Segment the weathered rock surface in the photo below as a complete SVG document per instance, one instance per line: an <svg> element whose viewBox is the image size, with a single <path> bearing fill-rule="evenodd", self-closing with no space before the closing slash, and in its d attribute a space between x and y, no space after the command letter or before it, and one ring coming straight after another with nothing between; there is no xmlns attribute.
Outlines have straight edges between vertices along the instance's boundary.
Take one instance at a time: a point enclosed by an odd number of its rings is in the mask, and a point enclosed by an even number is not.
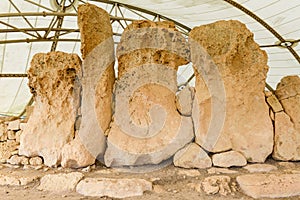
<svg viewBox="0 0 300 200"><path fill-rule="evenodd" d="M177 70L179 66L187 63L189 59L189 51L188 44L182 36L175 28L174 24L170 22L135 21L127 27L123 34L117 49L119 79L115 87L115 109L114 120L111 125L108 135L108 145L105 155L105 165L110 166L157 164L169 158L193 139L193 125L190 117L184 117L179 114L175 103L177 87Z"/></svg>
<svg viewBox="0 0 300 200"><path fill-rule="evenodd" d="M277 86L275 93L283 107L284 112L275 113L275 132L273 157L274 159L286 161L291 160L295 161L300 160L300 98L300 78L297 76L288 76L283 78Z"/></svg>
<svg viewBox="0 0 300 200"><path fill-rule="evenodd" d="M81 173L77 172L73 172L71 173L49 174L41 178L40 183L40 184L37 189L40 190L53 192L57 193L68 192L74 191L78 182L85 176Z"/></svg>
<svg viewBox="0 0 300 200"><path fill-rule="evenodd" d="M214 166L223 167L241 166L245 166L247 164L247 160L245 158L241 153L234 151L229 151L227 152L215 154L212 157L212 161Z"/></svg>
<svg viewBox="0 0 300 200"><path fill-rule="evenodd" d="M20 123L20 130L22 131L26 128L27 124L28 123Z"/></svg>
<svg viewBox="0 0 300 200"><path fill-rule="evenodd" d="M82 99L81 112L82 116L80 129L78 134L83 144L94 157L103 156L106 145L106 138L104 134L109 127L112 117L112 102L113 86L115 81L114 68L114 43L112 39L113 34L109 15L106 11L91 4L85 4L78 7L78 24L81 36L81 46L82 58L84 59L83 66L83 76L81 80L82 86ZM85 158L79 158L79 160L83 160ZM85 155L77 155L81 157Z"/></svg>
<svg viewBox="0 0 300 200"><path fill-rule="evenodd" d="M192 108L194 96L195 90L194 92L194 88L189 87L185 87L177 94L176 99L176 105L180 114L184 115L185 116L191 116L192 114Z"/></svg>
<svg viewBox="0 0 300 200"><path fill-rule="evenodd" d="M5 133L7 129L7 127L5 123L0 123L0 137L2 137Z"/></svg>
<svg viewBox="0 0 300 200"><path fill-rule="evenodd" d="M269 109L269 115L273 123L275 120L275 114L272 109Z"/></svg>
<svg viewBox="0 0 300 200"><path fill-rule="evenodd" d="M7 133L7 139L10 140L15 140L16 139L16 135L15 131L11 130L8 130Z"/></svg>
<svg viewBox="0 0 300 200"><path fill-rule="evenodd" d="M28 174L27 175L21 174L23 175L17 174L10 174L8 175L4 174L0 174L0 185L3 186L24 186L34 182L37 180L38 180L39 176L38 175Z"/></svg>
<svg viewBox="0 0 300 200"><path fill-rule="evenodd" d="M295 124L296 128L298 129L300 125L300 115L299 111L300 109L299 105L300 99L300 77L298 76L287 76L283 78L282 78L280 82L277 86L275 93L276 95L283 107L285 112L289 115Z"/></svg>
<svg viewBox="0 0 300 200"><path fill-rule="evenodd" d="M277 162L279 166L283 166L281 167L288 169L292 169L296 167L295 163L293 162Z"/></svg>
<svg viewBox="0 0 300 200"><path fill-rule="evenodd" d="M20 128L20 120L18 119L13 121L8 122L7 130L14 130L12 131L16 130L19 130Z"/></svg>
<svg viewBox="0 0 300 200"><path fill-rule="evenodd" d="M13 165L28 165L29 163L29 158L28 158L24 156L14 155L10 157L11 158L7 160L7 163L9 163Z"/></svg>
<svg viewBox="0 0 300 200"><path fill-rule="evenodd" d="M244 167L243 168L247 170L251 173L260 173L273 171L279 169L276 166L268 164L251 164L249 165L248 165Z"/></svg>
<svg viewBox="0 0 300 200"><path fill-rule="evenodd" d="M76 117L76 112L79 106L79 88L75 81L75 79L79 76L81 69L81 63L80 59L77 55L60 52L51 52L46 54L42 53L36 54L31 61L31 66L28 72L29 78L29 86L35 98L35 103L34 110L20 138L20 146L19 153L28 157L36 156L40 156L44 158L45 165L50 166L56 166L60 164L61 156L61 150L64 145L74 138L74 125Z"/></svg>
<svg viewBox="0 0 300 200"><path fill-rule="evenodd" d="M33 166L39 166L43 164L43 162L42 158L38 157L33 157L29 159L29 164Z"/></svg>
<svg viewBox="0 0 300 200"><path fill-rule="evenodd" d="M62 150L62 161L61 163L62 167L69 168L79 168L88 166L94 164L96 158L92 155L91 154L82 143L79 137L77 137L69 143L64 146Z"/></svg>
<svg viewBox="0 0 300 200"><path fill-rule="evenodd" d="M178 169L177 174L178 175L186 176L191 177L196 177L201 175L201 174L198 170L194 169Z"/></svg>
<svg viewBox="0 0 300 200"><path fill-rule="evenodd" d="M300 160L300 133L299 131L295 129L295 126L290 117L284 112L280 112L275 114L275 123L274 150L272 156L274 159L279 160L285 161L292 160Z"/></svg>
<svg viewBox="0 0 300 200"><path fill-rule="evenodd" d="M207 168L207 173L210 174L233 174L238 173L238 171L232 170L226 168L222 168L212 167L208 169Z"/></svg>
<svg viewBox="0 0 300 200"><path fill-rule="evenodd" d="M272 95L266 98L266 100L268 104L271 108L274 113L276 113L284 110L283 109L283 108L281 104L275 95L272 94Z"/></svg>
<svg viewBox="0 0 300 200"><path fill-rule="evenodd" d="M188 183L187 186L191 188L191 189L200 193L204 192L203 191L201 188L201 186L202 188L201 183Z"/></svg>
<svg viewBox="0 0 300 200"><path fill-rule="evenodd" d="M182 149L177 152L174 157L173 160L174 165L178 167L187 168L200 168L198 169L208 168L212 166L212 162L210 157L207 154L200 146L195 143L191 143Z"/></svg>
<svg viewBox="0 0 300 200"><path fill-rule="evenodd" d="M9 140L11 141L4 142L0 142L0 160L6 160L10 158L11 156L11 152L16 151L19 146L19 144L13 140Z"/></svg>
<svg viewBox="0 0 300 200"><path fill-rule="evenodd" d="M76 190L79 193L85 196L89 196L100 197L107 196L113 198L123 198L143 195L144 190L145 191L151 191L152 189L152 183L148 181L141 179L120 179L100 178L86 178L78 183Z"/></svg>
<svg viewBox="0 0 300 200"><path fill-rule="evenodd" d="M205 193L209 195L216 194L218 193L225 196L232 193L234 190L232 186L230 184L231 178L228 176L221 175L219 176L211 176L206 178L201 182L202 188Z"/></svg>
<svg viewBox="0 0 300 200"><path fill-rule="evenodd" d="M244 193L253 198L276 198L291 197L300 195L300 174L252 174L250 175L242 175L237 177L237 181L240 187Z"/></svg>
<svg viewBox="0 0 300 200"><path fill-rule="evenodd" d="M12 176L0 175L0 185L3 186L19 186L20 184L19 178L18 180L17 178Z"/></svg>
<svg viewBox="0 0 300 200"><path fill-rule="evenodd" d="M266 76L268 70L267 61L267 54L259 48L259 45L254 42L252 33L247 29L245 25L237 21L231 20L229 21L220 21L207 25L196 27L190 32L189 40L191 48L191 59L194 65L196 77L196 96L194 101L196 105L193 106L193 115L195 126L196 142L203 148L212 152L218 152L232 149L241 153L251 162L264 162L268 155L272 153L273 143L273 127L269 115L269 108L265 101L264 91Z"/></svg>

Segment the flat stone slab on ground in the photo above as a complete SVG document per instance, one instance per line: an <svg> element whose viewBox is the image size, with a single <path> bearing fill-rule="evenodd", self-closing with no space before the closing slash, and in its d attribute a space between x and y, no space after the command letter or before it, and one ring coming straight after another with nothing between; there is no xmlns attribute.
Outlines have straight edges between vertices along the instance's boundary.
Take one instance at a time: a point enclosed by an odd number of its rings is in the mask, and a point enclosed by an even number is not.
<svg viewBox="0 0 300 200"><path fill-rule="evenodd" d="M247 170L251 173L258 172L268 172L279 169L276 166L268 164L250 164L252 165L248 165L243 168Z"/></svg>
<svg viewBox="0 0 300 200"><path fill-rule="evenodd" d="M212 167L208 169L207 168L207 173L210 174L233 174L238 173L238 171L227 169L229 168L220 168L216 167Z"/></svg>
<svg viewBox="0 0 300 200"><path fill-rule="evenodd" d="M77 184L84 176L82 173L77 172L73 172L71 173L49 174L41 178L40 184L38 188L37 187L38 190L49 191L58 193L63 192L70 192L74 190Z"/></svg>
<svg viewBox="0 0 300 200"><path fill-rule="evenodd" d="M102 178L86 178L78 183L76 190L79 193L85 196L89 196L100 197L107 196L113 198L123 198L143 195L144 190L145 191L151 191L152 189L152 183L143 179L122 179Z"/></svg>
<svg viewBox="0 0 300 200"><path fill-rule="evenodd" d="M180 169L177 171L177 175L181 175L191 177L196 177L201 175L202 174L198 171L200 170L194 169Z"/></svg>
<svg viewBox="0 0 300 200"><path fill-rule="evenodd" d="M18 174L11 173L13 174L7 174L9 175L4 174L0 174L0 186L24 186L34 182L35 181L40 177L38 175L26 174Z"/></svg>
<svg viewBox="0 0 300 200"><path fill-rule="evenodd" d="M249 175L242 175L237 177L237 181L240 187L245 194L253 198L276 198L291 197L300 195L300 174L251 174Z"/></svg>

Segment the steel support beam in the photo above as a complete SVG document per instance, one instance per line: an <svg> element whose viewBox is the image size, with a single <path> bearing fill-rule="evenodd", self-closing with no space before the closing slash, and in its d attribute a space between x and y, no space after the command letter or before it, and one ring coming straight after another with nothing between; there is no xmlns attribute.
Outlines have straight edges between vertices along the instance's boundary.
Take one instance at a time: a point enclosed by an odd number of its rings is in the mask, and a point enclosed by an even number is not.
<svg viewBox="0 0 300 200"><path fill-rule="evenodd" d="M22 78L27 77L27 74L8 74L4 73L6 74L2 73L2 75L0 72L0 78Z"/></svg>

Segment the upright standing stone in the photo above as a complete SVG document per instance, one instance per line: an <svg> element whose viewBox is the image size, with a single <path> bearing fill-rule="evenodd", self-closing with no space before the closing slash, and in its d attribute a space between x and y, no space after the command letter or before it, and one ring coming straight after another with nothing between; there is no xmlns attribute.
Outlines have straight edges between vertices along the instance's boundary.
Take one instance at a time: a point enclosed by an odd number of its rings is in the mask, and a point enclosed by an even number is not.
<svg viewBox="0 0 300 200"><path fill-rule="evenodd" d="M289 76L282 78L280 82L277 86L275 93L277 97L282 105L285 112L286 113L290 116L297 130L300 130L300 81L300 77L296 75L294 76Z"/></svg>
<svg viewBox="0 0 300 200"><path fill-rule="evenodd" d="M286 161L291 160L295 161L300 160L300 80L299 76L287 76L282 79L278 85L275 93L283 107L284 111L275 113L275 133L273 157L274 159Z"/></svg>
<svg viewBox="0 0 300 200"><path fill-rule="evenodd" d="M117 49L119 79L116 85L115 100L116 107L113 122L108 137L108 146L105 155L105 165L110 166L157 164L171 157L177 151L192 140L193 136L193 125L190 117L184 117L179 114L175 103L177 87L177 72L178 66L186 64L189 59L189 47L183 36L176 30L174 24L169 22L135 21L125 29Z"/></svg>
<svg viewBox="0 0 300 200"><path fill-rule="evenodd" d="M78 134L81 141L90 153L95 157L103 155L106 145L106 139L104 135L105 131L109 128L112 116L112 101L113 87L115 79L114 70L114 43L112 38L113 34L109 15L106 11L91 4L85 4L78 7L78 21L81 37L81 46L82 58L84 59L83 66L83 77L81 81L82 85L82 104L81 111L82 115L81 126Z"/></svg>
<svg viewBox="0 0 300 200"><path fill-rule="evenodd" d="M35 104L33 112L20 138L20 145L19 154L24 155L28 157L37 156L43 157L45 165L50 166L57 166L61 160L61 150L64 145L73 139L74 135L74 125L79 104L79 88L75 81L81 72L81 62L79 57L75 54L69 54L61 52L53 52L45 54L43 53L36 54L31 61L31 66L28 72L29 78L29 86L35 99Z"/></svg>
<svg viewBox="0 0 300 200"><path fill-rule="evenodd" d="M269 117L269 109L265 101L264 91L266 75L268 70L267 61L267 54L259 48L258 44L254 42L252 33L247 29L245 25L237 21L229 20L231 21L220 21L215 23L194 28L190 33L189 40L191 47L191 59L194 65L196 77L196 91L195 106L193 106L193 115L195 126L196 142L208 151L215 152L225 151L231 149L240 152L251 162L264 162L268 155L272 152L273 142L273 128L272 123Z"/></svg>

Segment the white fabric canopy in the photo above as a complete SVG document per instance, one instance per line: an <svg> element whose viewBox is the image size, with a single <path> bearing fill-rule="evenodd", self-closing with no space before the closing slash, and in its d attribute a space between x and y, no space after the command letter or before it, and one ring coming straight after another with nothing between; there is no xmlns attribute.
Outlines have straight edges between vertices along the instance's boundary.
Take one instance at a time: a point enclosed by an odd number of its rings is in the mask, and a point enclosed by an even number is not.
<svg viewBox="0 0 300 200"><path fill-rule="evenodd" d="M300 65L296 54L300 55L300 46L295 42L291 48L296 52L294 56L289 49L276 45L281 42L274 34L246 12L235 7L232 2L247 9L259 17L279 34L284 40L291 41L296 41L300 39L300 0L270 0L266 1L254 0L237 0L228 2L224 0L147 0L140 1L130 0L119 0L115 2L126 4L145 9L154 13L158 13L161 17L165 16L190 28L197 26L214 22L218 20L224 20L235 19L245 23L254 34L256 42L268 53L270 69L268 75L267 82L274 88L283 76L290 75L300 75ZM30 66L30 60L35 53L42 52L49 52L53 44L55 33L55 29L59 23L53 23L58 16L45 14L44 16L40 13L60 13L59 8L50 4L51 0L0 0L0 73L4 74L25 73ZM27 78L0 78L0 114L11 115L18 115L24 109L31 97L27 83ZM61 40L57 42L57 46L54 50L76 53L80 55L80 50L79 35L78 31L69 31L73 29L78 29L76 18L76 9L77 3L74 4L75 9L71 5L67 11L68 16L64 16L61 28L66 30L59 33ZM127 9L124 5L119 7L120 11L116 9L110 0L108 4L103 1L92 0L94 1L79 1L78 5L87 2L95 4L105 9L114 16L137 19L147 18L152 19L151 13L145 13L140 10ZM179 74L181 78L180 82L187 80L193 72L190 65L187 67L180 67ZM114 40L118 41L118 34L122 33L123 29L119 22L112 23L114 32L117 33ZM53 25L53 29L47 36L47 29ZM73 1L65 0L65 5L69 5ZM59 2L64 0L53 0L53 2Z"/></svg>

